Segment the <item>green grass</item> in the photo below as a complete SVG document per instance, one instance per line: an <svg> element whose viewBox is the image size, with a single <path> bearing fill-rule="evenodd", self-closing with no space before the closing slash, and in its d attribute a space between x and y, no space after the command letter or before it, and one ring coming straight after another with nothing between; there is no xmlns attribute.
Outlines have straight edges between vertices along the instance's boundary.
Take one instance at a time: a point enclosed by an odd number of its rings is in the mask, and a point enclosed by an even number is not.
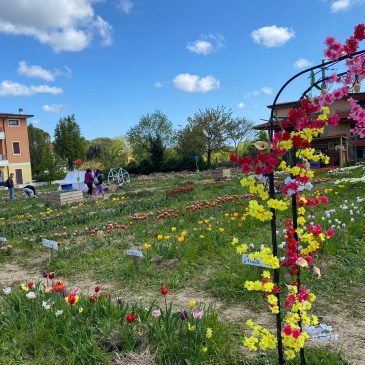
<svg viewBox="0 0 365 365"><path fill-rule="evenodd" d="M225 214L244 213L249 200L241 198L194 211L187 211L186 207L198 202L204 205L206 201L212 202L218 197L247 194L240 186L238 177L222 184L203 184L194 179L194 192L179 195L173 198L166 198L166 192L184 185L184 179L136 181L110 197L125 199L97 203L89 200L84 206L52 208L52 212L39 214L47 209L42 198L33 201L22 199L7 204L0 214L1 236L7 237L14 249L10 256L0 252L0 263L17 265L25 270L52 271L73 282L81 277L91 282L112 283L115 289L122 288L148 296L152 292L158 291L162 284L168 285L171 290L193 288L224 303L242 305L255 310L265 311L267 306L261 294L246 291L243 285L246 280L258 280L260 269L242 265L240 257L231 244L232 237L238 237L241 243L255 243L256 249L262 244L270 246L271 242L270 224L258 222L248 218L244 223ZM320 223L326 230L337 219L346 224L346 228L336 229L336 236L327 242L319 253L316 263L323 276L319 279L312 273L302 269L302 283L317 294L317 303L314 310L320 315L340 307L349 316L358 317L362 315L358 302L359 294L364 292L365 247L363 243L365 219L362 203L356 203L356 196L364 196L365 184L345 184L344 188L334 186L332 182L315 183L315 190L333 189L325 194L330 198L330 205L307 209L306 217L310 214L316 217L307 219ZM45 336L28 341L25 331L13 344L9 339L3 340L13 349L0 360L7 364L18 363L21 353L29 355L20 358L23 364L62 363L59 352L38 349L36 356L32 344L44 341ZM308 349L308 364L348 364L341 356L323 348L317 349ZM45 258L48 253L40 244L40 236L60 241L61 248L50 263L45 260L34 261L40 256ZM126 255L126 249L139 247L145 256L140 263L139 272L134 266L132 259ZM93 342L88 340L91 347L87 350L100 361L107 363L112 356L94 347ZM155 219L159 213L174 208L178 210L179 218ZM291 216L289 211L278 218L278 242L285 240L282 233L284 218ZM352 215L338 207L346 201L359 207ZM135 213L142 214L155 213L145 221L135 222L131 216ZM110 222L127 226L127 230L114 228L110 234L105 233L106 227ZM318 173L316 177L343 178L344 174ZM346 177L360 177L363 173L362 168L349 171ZM92 237L90 233L94 227L104 231L103 237ZM261 356L256 364L272 364L276 361ZM179 243L178 238L184 230L188 233L183 243ZM157 240L157 234L170 235L169 239ZM325 210L335 209L330 218L326 217ZM237 335L233 341L235 351L239 348ZM23 342L29 344L20 351L18 344ZM225 330L233 332L242 332L228 326ZM76 358L69 358L69 364L76 363ZM80 359L87 355L72 353ZM145 242L153 246L149 249L144 248ZM160 363L166 363L167 359L159 358ZM31 211L32 218L23 217ZM283 270L282 280L288 278ZM210 223L197 223L208 219ZM224 232L219 232L219 227L224 227ZM54 237L64 233L65 237ZM176 233L170 230L176 226ZM33 239L34 243L30 244L28 239ZM172 347L167 352L177 350ZM94 333L87 338L94 338Z"/></svg>

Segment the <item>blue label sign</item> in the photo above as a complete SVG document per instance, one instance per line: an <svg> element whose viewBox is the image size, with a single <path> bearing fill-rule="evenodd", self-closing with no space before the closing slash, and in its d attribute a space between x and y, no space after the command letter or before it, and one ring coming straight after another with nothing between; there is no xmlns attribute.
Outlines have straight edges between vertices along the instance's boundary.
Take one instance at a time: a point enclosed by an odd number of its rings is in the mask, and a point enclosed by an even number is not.
<svg viewBox="0 0 365 365"><path fill-rule="evenodd" d="M137 250L127 250L127 255L132 256L139 257L143 257L143 253L141 251Z"/></svg>
<svg viewBox="0 0 365 365"><path fill-rule="evenodd" d="M251 260L247 254L243 254L242 257L242 263L247 265L254 266L262 267L267 268L272 268L271 266L262 264L261 260L255 259L256 260Z"/></svg>
<svg viewBox="0 0 365 365"><path fill-rule="evenodd" d="M57 250L58 250L58 244L57 242L45 239L42 239L42 245L50 249Z"/></svg>
<svg viewBox="0 0 365 365"><path fill-rule="evenodd" d="M199 161L200 157L201 156L195 155L194 157L195 161Z"/></svg>

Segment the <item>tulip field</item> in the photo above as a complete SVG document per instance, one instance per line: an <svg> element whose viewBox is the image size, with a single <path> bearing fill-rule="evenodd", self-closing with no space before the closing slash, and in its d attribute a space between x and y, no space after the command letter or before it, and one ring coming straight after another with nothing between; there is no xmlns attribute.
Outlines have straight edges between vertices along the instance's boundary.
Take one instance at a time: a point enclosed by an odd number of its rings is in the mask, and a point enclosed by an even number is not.
<svg viewBox="0 0 365 365"><path fill-rule="evenodd" d="M85 199L84 204L73 206L46 206L43 196L55 186L40 188L39 198L25 199L19 190L14 201L7 201L7 191L1 191L0 236L7 239L0 243L0 364L51 365L72 364L240 364L277 364L277 353L271 349L270 337L253 352L248 349L255 346L250 331L260 332L260 326L275 330L275 317L268 312L264 294L249 287L245 282L267 275L262 267L242 263L242 253L271 247L270 221L254 220L249 214L249 202L256 194L241 186L242 174L237 170L230 181L214 181L209 177L132 179L130 184L108 195L108 201ZM345 168L328 168L316 173L311 191L305 192L306 197L317 203L306 208L304 223L319 222L330 239L325 241L318 251L315 267L302 273L302 287L310 286L316 296L310 312L330 335L319 338L309 331L306 352L307 364L339 365L344 364L365 364L365 243L365 165ZM285 219L291 215L289 209L278 217L277 233L280 253L285 249ZM42 244L42 238L57 242L59 248L50 255L50 250ZM283 185L279 173L275 185ZM299 364L297 357L287 364ZM283 270L284 279L290 275Z"/></svg>

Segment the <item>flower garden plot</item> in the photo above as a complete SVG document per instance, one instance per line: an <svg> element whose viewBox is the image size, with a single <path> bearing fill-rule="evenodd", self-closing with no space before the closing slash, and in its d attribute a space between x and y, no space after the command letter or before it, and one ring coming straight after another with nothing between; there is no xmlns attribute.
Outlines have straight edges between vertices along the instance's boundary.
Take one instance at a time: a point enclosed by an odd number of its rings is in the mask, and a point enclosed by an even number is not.
<svg viewBox="0 0 365 365"><path fill-rule="evenodd" d="M79 277L89 288L94 283L111 282L110 290L114 301L119 288L125 297L148 297L152 302L162 284L167 284L172 297L176 292L187 301L198 295L195 290L205 294L209 302L219 306L223 318L239 318L235 325L243 325L253 312L247 313L245 307L265 311L264 298L259 295L254 297L242 286L247 277L254 281L256 275L241 263L240 255L235 256L236 247L232 246L232 236L246 236L257 248L271 238L263 236L263 224L246 217L250 195L244 196L245 191L233 180L223 187L227 197L216 195L216 187L195 187L194 200L171 202L180 215L176 218L169 216L158 219L159 215L174 208L166 206L162 210L153 207L154 202L149 197L144 203L148 211L138 210L138 216L153 213L148 219L139 221L134 219L131 213L116 215L128 199L103 203L87 202L84 206L49 211L42 207L35 209L31 221L27 220L22 200L17 202L18 206L14 211L19 217L23 214L24 218L16 218L18 226L28 227L28 236L15 232L10 241L15 247L11 255L3 258L3 264L19 265L20 269L34 267L31 257L37 257L41 254L48 255L40 246L40 234L51 240L56 232L60 237L53 238L61 243L61 248L48 267L46 261L36 264L39 272L55 269L63 279L77 287ZM351 221L350 209L360 205L357 201L360 184L356 191L345 183L343 188L324 181L313 187L329 197L329 204L317 209L310 209L306 214L320 219L325 218L326 229L335 224L336 234L331 244L325 245L320 257L319 267L325 280L312 277L314 290L322 289L323 293L317 294L317 302L322 304L315 309L319 316L326 316L327 306L336 306L340 297L346 315L337 313L335 318L349 318L360 315L361 306L358 291L361 287L363 256L354 253L361 248L357 240L362 236L359 225ZM124 254L131 244L137 245L146 258L141 263L141 274L135 272L132 261ZM332 319L325 317L325 323L332 324L341 339L344 329L335 325ZM2 229L14 226L10 217L4 221ZM179 262L175 267L164 266L166 262L175 259ZM353 291L349 291L346 278L351 278ZM18 241L17 237L34 239L34 242ZM356 270L349 270L347 260L351 260ZM320 352L315 355L330 358L328 352ZM154 257L162 257L161 264L154 261ZM346 199L349 209L341 209ZM36 234L29 234L29 228L35 228ZM236 336L236 349L239 349L239 337ZM157 200L162 198L156 194L151 198ZM227 310L234 307L235 315ZM180 303L176 311L185 305ZM50 223L44 224L44 217ZM344 246L343 239L349 240ZM242 331L232 330L236 334ZM359 216L359 223L364 218ZM81 222L86 219L86 226ZM38 277L33 276L34 283ZM24 281L28 278L24 273ZM337 272L343 273L336 277Z"/></svg>

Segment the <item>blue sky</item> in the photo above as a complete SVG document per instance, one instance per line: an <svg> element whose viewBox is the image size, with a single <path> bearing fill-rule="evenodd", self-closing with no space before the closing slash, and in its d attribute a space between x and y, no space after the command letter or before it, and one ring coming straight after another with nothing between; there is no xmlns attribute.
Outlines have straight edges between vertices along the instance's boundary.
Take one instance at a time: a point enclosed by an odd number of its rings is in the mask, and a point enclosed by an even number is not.
<svg viewBox="0 0 365 365"><path fill-rule="evenodd" d="M316 63L322 59L325 37L332 34L342 41L350 35L355 25L364 21L365 2L360 0L255 0L98 0L0 0L0 45L2 52L0 74L0 112L16 112L21 106L25 113L34 114L33 123L52 134L59 118L74 113L84 136L89 139L104 136L112 137L123 134L139 121L140 116L158 109L167 114L177 129L186 124L187 118L200 109L222 105L232 109L235 116L244 116L258 123L269 116L266 106L271 103L277 90L289 77L307 64ZM301 79L288 89L280 101L296 100L309 80Z"/></svg>

